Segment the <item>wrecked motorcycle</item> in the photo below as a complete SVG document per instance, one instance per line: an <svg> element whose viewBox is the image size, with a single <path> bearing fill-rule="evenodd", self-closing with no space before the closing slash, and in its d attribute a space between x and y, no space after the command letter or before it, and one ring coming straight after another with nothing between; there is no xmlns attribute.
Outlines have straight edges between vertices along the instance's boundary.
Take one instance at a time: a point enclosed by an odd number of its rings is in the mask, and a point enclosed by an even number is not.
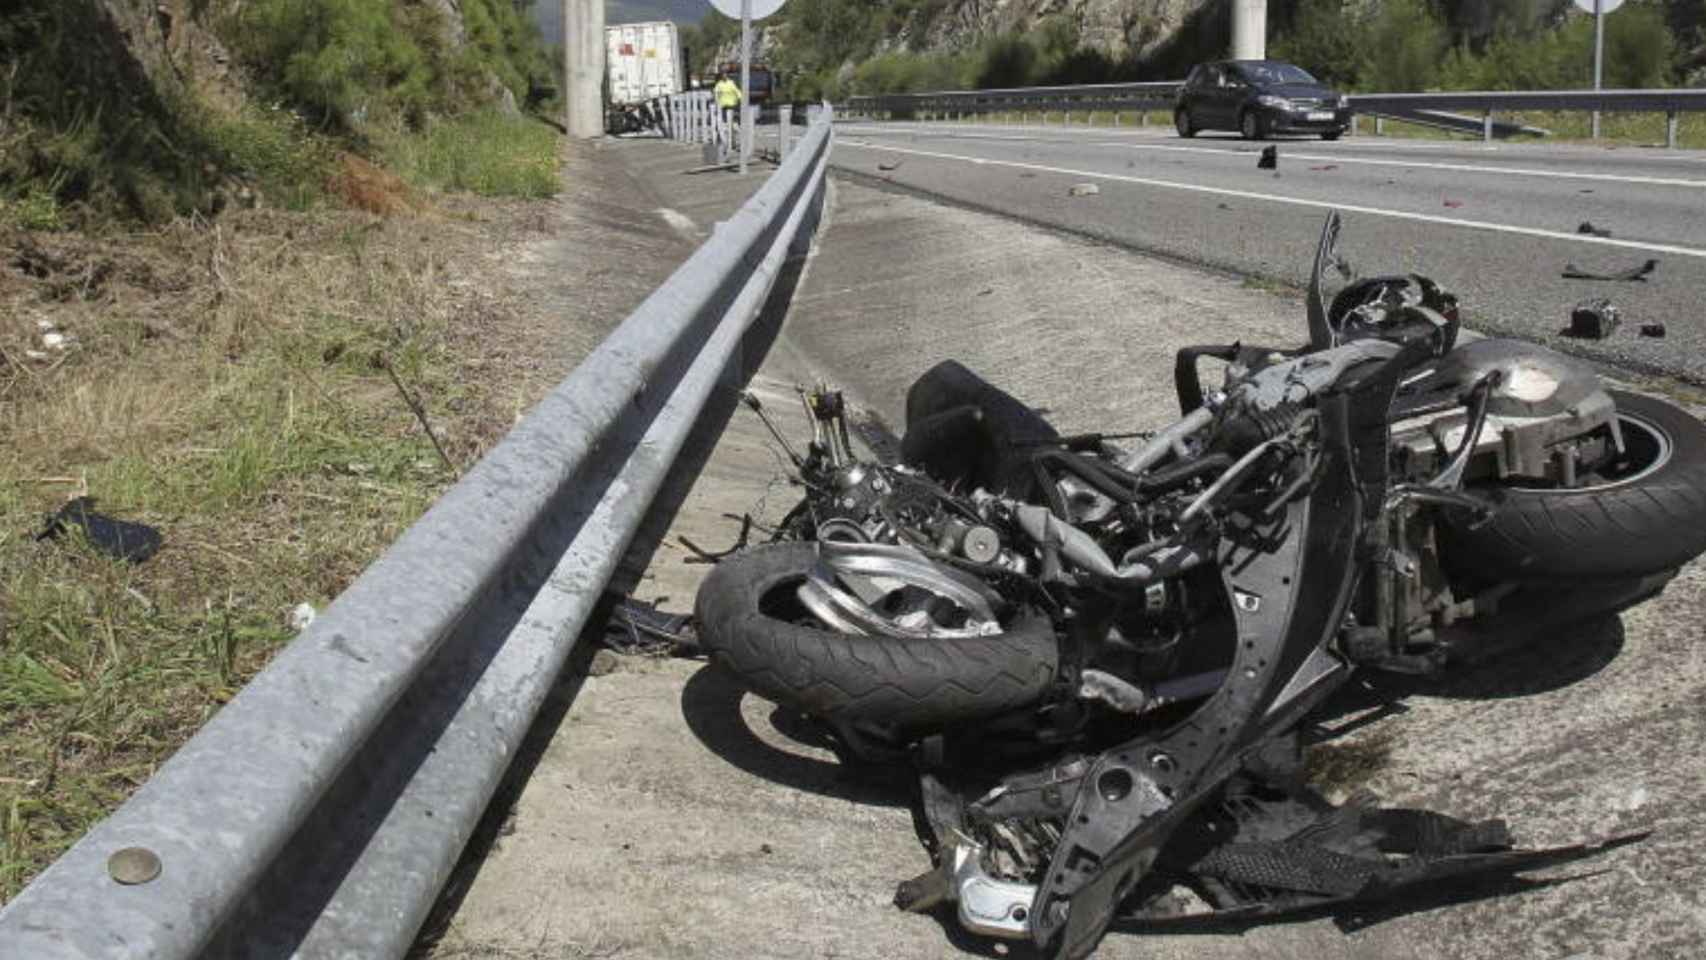
<svg viewBox="0 0 1706 960"><path fill-rule="evenodd" d="M721 560L696 598L702 641L716 663L757 694L822 721L846 757L916 766L922 834L936 866L898 889L897 905L920 912L951 903L961 925L980 936L1031 940L1049 956L1085 957L1114 922L1136 927L1205 916L1247 919L1368 900L1462 875L1525 870L1591 854L1605 845L1518 850L1500 820L1472 823L1430 811L1380 808L1361 795L1337 806L1309 786L1300 762L1303 721L1359 667L1424 674L1475 655L1476 622L1548 609L1567 591L1577 614L1612 612L1657 593L1681 565L1706 550L1706 424L1665 402L1605 387L1583 364L1534 344L1493 338L1460 343L1456 299L1420 275L1356 279L1327 301L1323 275L1337 260L1338 215L1324 227L1307 296L1308 344L1300 349L1218 344L1181 349L1174 372L1182 419L1150 435L1061 435L1031 409L951 360L928 371L909 390L899 463L857 458L838 393L808 395L817 436L795 465L807 493L771 542ZM1204 385L1205 360L1223 367L1218 388Z"/></svg>

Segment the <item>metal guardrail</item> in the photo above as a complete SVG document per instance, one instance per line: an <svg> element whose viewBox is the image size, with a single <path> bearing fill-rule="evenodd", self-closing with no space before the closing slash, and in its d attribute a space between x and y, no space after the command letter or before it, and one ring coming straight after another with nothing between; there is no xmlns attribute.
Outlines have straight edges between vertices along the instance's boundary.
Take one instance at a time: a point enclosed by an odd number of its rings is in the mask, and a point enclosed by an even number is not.
<svg viewBox="0 0 1706 960"><path fill-rule="evenodd" d="M896 119L907 119L918 115L941 116L979 115L998 112L1040 113L1083 111L1090 112L1170 108L1175 100L1181 82L1142 82L1027 88L1009 88L963 91L936 91L912 94L892 94L852 97L837 109L861 116L887 115Z"/></svg>
<svg viewBox="0 0 1706 960"><path fill-rule="evenodd" d="M0 912L0 956L32 960L112 958L395 958L408 949L684 441L789 257L803 253L817 224L833 134L826 110L770 180L523 420L121 807L93 829Z"/></svg>
<svg viewBox="0 0 1706 960"><path fill-rule="evenodd" d="M947 118L994 113L1061 113L1143 110L1173 107L1182 81L933 92L850 97L843 108L846 115L909 120L920 115ZM1483 136L1492 137L1495 113L1521 111L1628 111L1667 114L1667 146L1675 147L1679 113L1706 111L1706 88L1678 88L1650 90L1479 91L1349 95L1350 105L1356 113L1400 118L1429 111L1467 110L1481 113Z"/></svg>

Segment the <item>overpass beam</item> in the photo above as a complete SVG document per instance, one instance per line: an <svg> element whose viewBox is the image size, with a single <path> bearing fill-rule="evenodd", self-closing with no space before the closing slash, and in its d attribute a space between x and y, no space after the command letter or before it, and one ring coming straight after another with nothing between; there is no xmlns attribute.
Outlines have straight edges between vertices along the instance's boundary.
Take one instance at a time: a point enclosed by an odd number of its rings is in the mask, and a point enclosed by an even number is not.
<svg viewBox="0 0 1706 960"><path fill-rule="evenodd" d="M1267 0L1232 0L1232 58L1242 60L1257 60L1266 59Z"/></svg>
<svg viewBox="0 0 1706 960"><path fill-rule="evenodd" d="M564 14L565 124L571 137L595 139L603 135L604 117L603 90L606 52L604 0L561 0Z"/></svg>

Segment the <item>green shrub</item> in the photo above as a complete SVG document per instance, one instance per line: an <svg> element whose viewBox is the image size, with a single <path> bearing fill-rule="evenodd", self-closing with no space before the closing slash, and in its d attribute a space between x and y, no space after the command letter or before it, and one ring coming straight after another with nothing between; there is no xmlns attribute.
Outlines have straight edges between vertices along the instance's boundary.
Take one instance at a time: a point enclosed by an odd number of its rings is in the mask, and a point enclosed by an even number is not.
<svg viewBox="0 0 1706 960"><path fill-rule="evenodd" d="M1274 55L1298 64L1342 88L1398 92L1434 89L1566 89L1592 86L1593 17L1571 13L1555 24L1525 8L1512 7L1485 37L1459 23L1455 31L1430 0L1380 0L1368 5L1339 0L1304 0L1272 45ZM1608 88L1647 88L1665 86L1678 80L1678 46L1667 20L1676 7L1658 0L1635 0L1605 18L1604 86Z"/></svg>

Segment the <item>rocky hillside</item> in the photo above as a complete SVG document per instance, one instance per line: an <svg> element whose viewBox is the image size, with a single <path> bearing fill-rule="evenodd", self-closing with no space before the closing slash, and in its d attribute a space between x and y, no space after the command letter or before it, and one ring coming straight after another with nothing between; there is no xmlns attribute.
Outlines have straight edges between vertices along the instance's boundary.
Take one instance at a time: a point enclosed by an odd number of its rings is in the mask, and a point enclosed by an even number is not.
<svg viewBox="0 0 1706 960"><path fill-rule="evenodd" d="M372 153L385 138L421 134L442 120L490 109L514 113L519 102L551 86L552 65L527 15L533 0L10 0L0 13L0 222L44 219L30 212L47 206L118 214L153 222L191 211L210 213L222 203L232 179L301 181L273 186L294 189L319 178L312 156L328 147Z"/></svg>
<svg viewBox="0 0 1706 960"><path fill-rule="evenodd" d="M956 87L1177 79L1195 63L1224 55L1230 43L1230 0L794 0L760 29L760 56L781 69L796 97ZM1554 88L1585 85L1591 56L1591 19L1561 0L1268 0L1268 49L1352 89L1420 90L1439 87ZM1633 0L1606 22L1607 82L1630 86L1698 83L1706 72L1706 5L1697 0ZM713 13L688 38L700 67L734 57L739 26Z"/></svg>
<svg viewBox="0 0 1706 960"><path fill-rule="evenodd" d="M912 44L914 34L921 34L921 48L933 50L961 48L990 36L1035 30L1045 19L1058 18L1073 26L1080 46L1119 61L1150 55L1178 33L1188 19L1197 14L1213 0L950 0L941 4L919 5L913 21L895 38L903 44Z"/></svg>

